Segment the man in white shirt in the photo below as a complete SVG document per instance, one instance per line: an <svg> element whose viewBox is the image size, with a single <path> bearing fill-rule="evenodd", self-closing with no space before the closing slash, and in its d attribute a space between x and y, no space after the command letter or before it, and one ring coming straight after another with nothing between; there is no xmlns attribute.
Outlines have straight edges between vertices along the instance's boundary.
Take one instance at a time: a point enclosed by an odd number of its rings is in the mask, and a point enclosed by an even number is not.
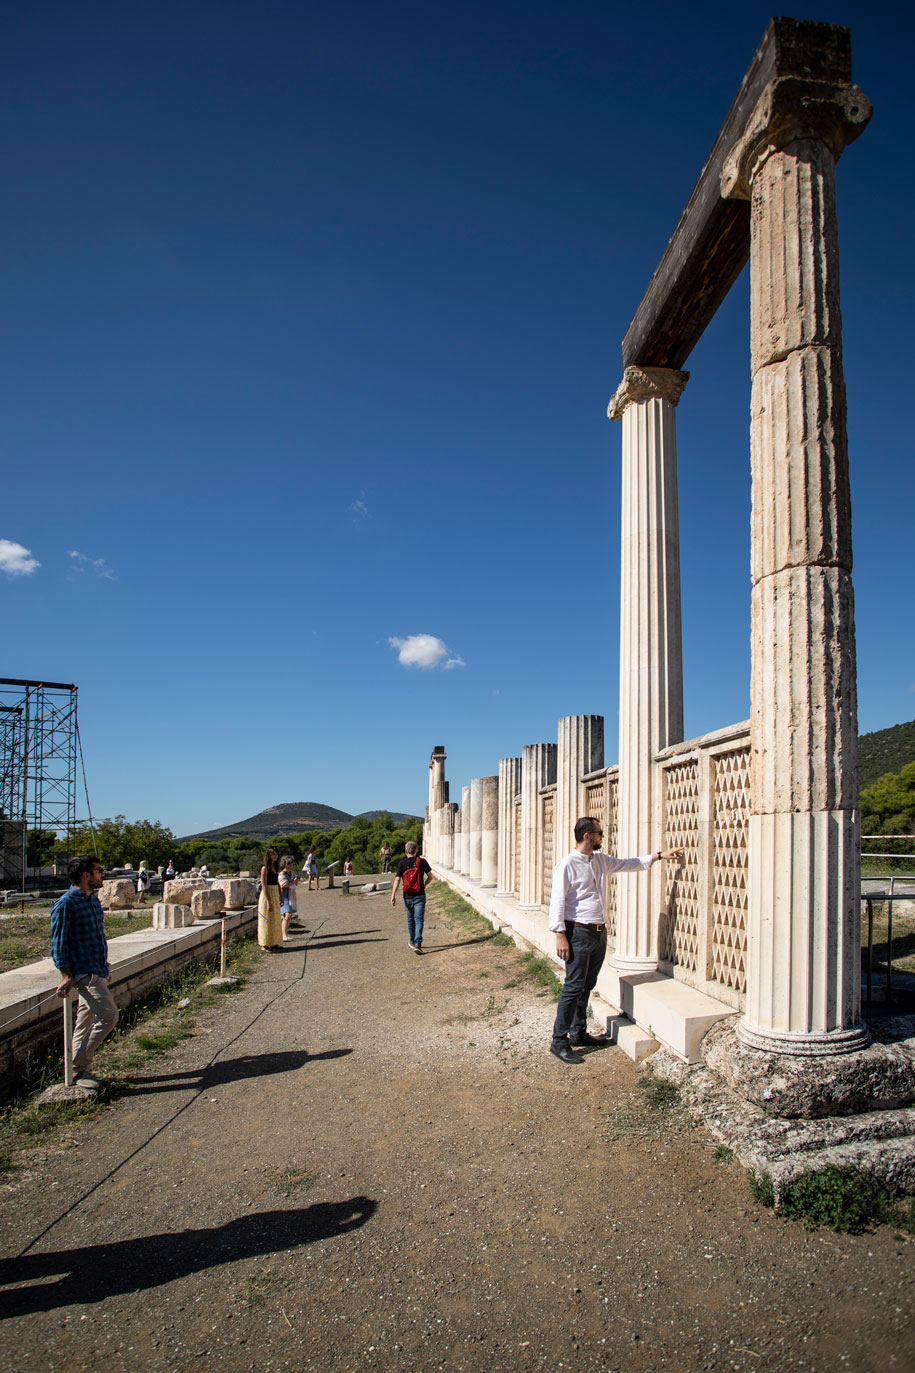
<svg viewBox="0 0 915 1373"><path fill-rule="evenodd" d="M584 1060L575 1048L604 1046L608 1041L592 1037L587 1030L587 1005L606 954L607 942L603 897L604 877L611 873L648 870L661 858L682 863L683 849L672 849L634 858L621 859L599 852L604 837L599 822L591 817L582 817L576 823L574 831L576 847L554 868L548 926L556 935L557 955L567 966L553 1031L550 1051L566 1064L581 1064Z"/></svg>

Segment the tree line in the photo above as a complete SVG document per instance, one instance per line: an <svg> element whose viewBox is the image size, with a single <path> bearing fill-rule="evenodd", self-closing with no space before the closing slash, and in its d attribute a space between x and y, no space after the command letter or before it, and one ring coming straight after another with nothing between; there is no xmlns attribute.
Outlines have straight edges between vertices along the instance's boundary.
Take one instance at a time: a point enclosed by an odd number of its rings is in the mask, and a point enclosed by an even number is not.
<svg viewBox="0 0 915 1373"><path fill-rule="evenodd" d="M411 840L421 844L422 822L418 819L396 824L388 812L382 812L373 820L355 816L350 826L278 836L264 840L249 836L218 839L199 837L179 843L171 830L160 822L145 820L129 821L122 815L95 821L94 834L88 825L78 826L61 842L53 831L33 830L28 835L29 864L48 865L57 854L95 853L105 867L136 867L143 860L153 869L171 860L179 872L206 865L212 874L218 871L259 871L266 846L274 847L283 855L291 855L300 868L309 850L314 850L319 868L337 860L340 870L347 856L352 860L355 874L376 873L380 870L379 850L386 840L390 845L395 860L403 855L404 844Z"/></svg>

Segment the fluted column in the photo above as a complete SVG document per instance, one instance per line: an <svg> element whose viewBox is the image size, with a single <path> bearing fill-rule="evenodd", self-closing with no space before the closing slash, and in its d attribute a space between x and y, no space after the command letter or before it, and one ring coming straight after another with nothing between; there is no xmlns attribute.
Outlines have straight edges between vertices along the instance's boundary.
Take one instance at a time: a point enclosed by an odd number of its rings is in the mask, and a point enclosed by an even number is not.
<svg viewBox="0 0 915 1373"><path fill-rule="evenodd" d="M582 776L603 766L604 758L604 722L602 716L590 715L563 717L558 723L557 782L553 855L557 862L571 851L574 844L574 824L581 814Z"/></svg>
<svg viewBox="0 0 915 1373"><path fill-rule="evenodd" d="M454 871L460 873L462 866L462 810L456 803L452 803L453 807L453 860L452 867Z"/></svg>
<svg viewBox="0 0 915 1373"><path fill-rule="evenodd" d="M472 880L481 880L482 864L482 824L483 802L483 778L476 778L471 781L470 811L471 817L470 844L470 868L469 875Z"/></svg>
<svg viewBox="0 0 915 1373"><path fill-rule="evenodd" d="M551 785L556 781L557 765L557 745L552 743L525 745L522 750L521 771L521 879L520 906L530 908L540 906L543 898L542 881L542 837L539 832L539 792L543 787Z"/></svg>
<svg viewBox="0 0 915 1373"><path fill-rule="evenodd" d="M460 871L461 875L470 876L471 818L471 789L469 785L462 788L461 825L461 856Z"/></svg>
<svg viewBox="0 0 915 1373"><path fill-rule="evenodd" d="M611 419L622 419L621 582L618 827L617 852L626 858L662 847L659 778L653 759L658 750L682 739L683 711L675 409L689 374L666 368L628 367L607 412ZM617 946L612 962L624 971L650 971L657 967L657 914L660 902L660 872L619 876L617 880Z"/></svg>
<svg viewBox="0 0 915 1373"><path fill-rule="evenodd" d="M857 720L850 503L839 294L838 230L835 209L835 162L845 144L863 130L870 115L870 104L857 88L789 79L771 82L723 169L722 193L751 201L752 503L751 532L751 782L746 1012L739 1033L746 1044L777 1051L812 1055L854 1050L868 1042L860 1013L860 839L857 809Z"/></svg>
<svg viewBox="0 0 915 1373"><path fill-rule="evenodd" d="M495 775L482 778L481 833L481 886L496 888L498 880L498 839L499 817L499 776Z"/></svg>
<svg viewBox="0 0 915 1373"><path fill-rule="evenodd" d="M512 843L515 799L521 788L521 758L503 758L499 763L498 875L498 894L511 894L513 890L514 858Z"/></svg>

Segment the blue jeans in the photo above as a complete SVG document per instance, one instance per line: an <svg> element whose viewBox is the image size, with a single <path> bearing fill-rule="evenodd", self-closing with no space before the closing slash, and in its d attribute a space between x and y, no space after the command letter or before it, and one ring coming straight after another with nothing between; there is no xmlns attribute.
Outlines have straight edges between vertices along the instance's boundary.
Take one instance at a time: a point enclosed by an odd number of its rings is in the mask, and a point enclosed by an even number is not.
<svg viewBox="0 0 915 1373"><path fill-rule="evenodd" d="M403 898L407 913L409 940L411 945L422 945L426 896L424 892L417 894L404 894Z"/></svg>
<svg viewBox="0 0 915 1373"><path fill-rule="evenodd" d="M566 933L570 947L570 956L566 963L566 972L553 1030L553 1043L557 1045L570 1039L573 1043L587 1032L587 1006L606 954L607 934L604 925L587 925L566 921Z"/></svg>

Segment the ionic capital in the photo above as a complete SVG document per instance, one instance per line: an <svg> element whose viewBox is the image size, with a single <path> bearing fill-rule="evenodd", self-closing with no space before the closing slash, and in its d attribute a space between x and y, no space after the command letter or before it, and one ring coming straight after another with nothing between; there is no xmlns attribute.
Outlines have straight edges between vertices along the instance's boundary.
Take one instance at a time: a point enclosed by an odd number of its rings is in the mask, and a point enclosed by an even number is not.
<svg viewBox="0 0 915 1373"><path fill-rule="evenodd" d="M621 420L624 412L630 404L651 399L663 399L676 406L689 378L689 372L659 367L626 366L623 379L608 406L608 419Z"/></svg>
<svg viewBox="0 0 915 1373"><path fill-rule="evenodd" d="M783 77L768 83L748 120L746 129L725 160L720 181L722 198L750 200L754 176L770 156L801 140L815 140L825 143L837 161L845 146L859 136L870 120L873 107L858 86L804 80L798 77Z"/></svg>

